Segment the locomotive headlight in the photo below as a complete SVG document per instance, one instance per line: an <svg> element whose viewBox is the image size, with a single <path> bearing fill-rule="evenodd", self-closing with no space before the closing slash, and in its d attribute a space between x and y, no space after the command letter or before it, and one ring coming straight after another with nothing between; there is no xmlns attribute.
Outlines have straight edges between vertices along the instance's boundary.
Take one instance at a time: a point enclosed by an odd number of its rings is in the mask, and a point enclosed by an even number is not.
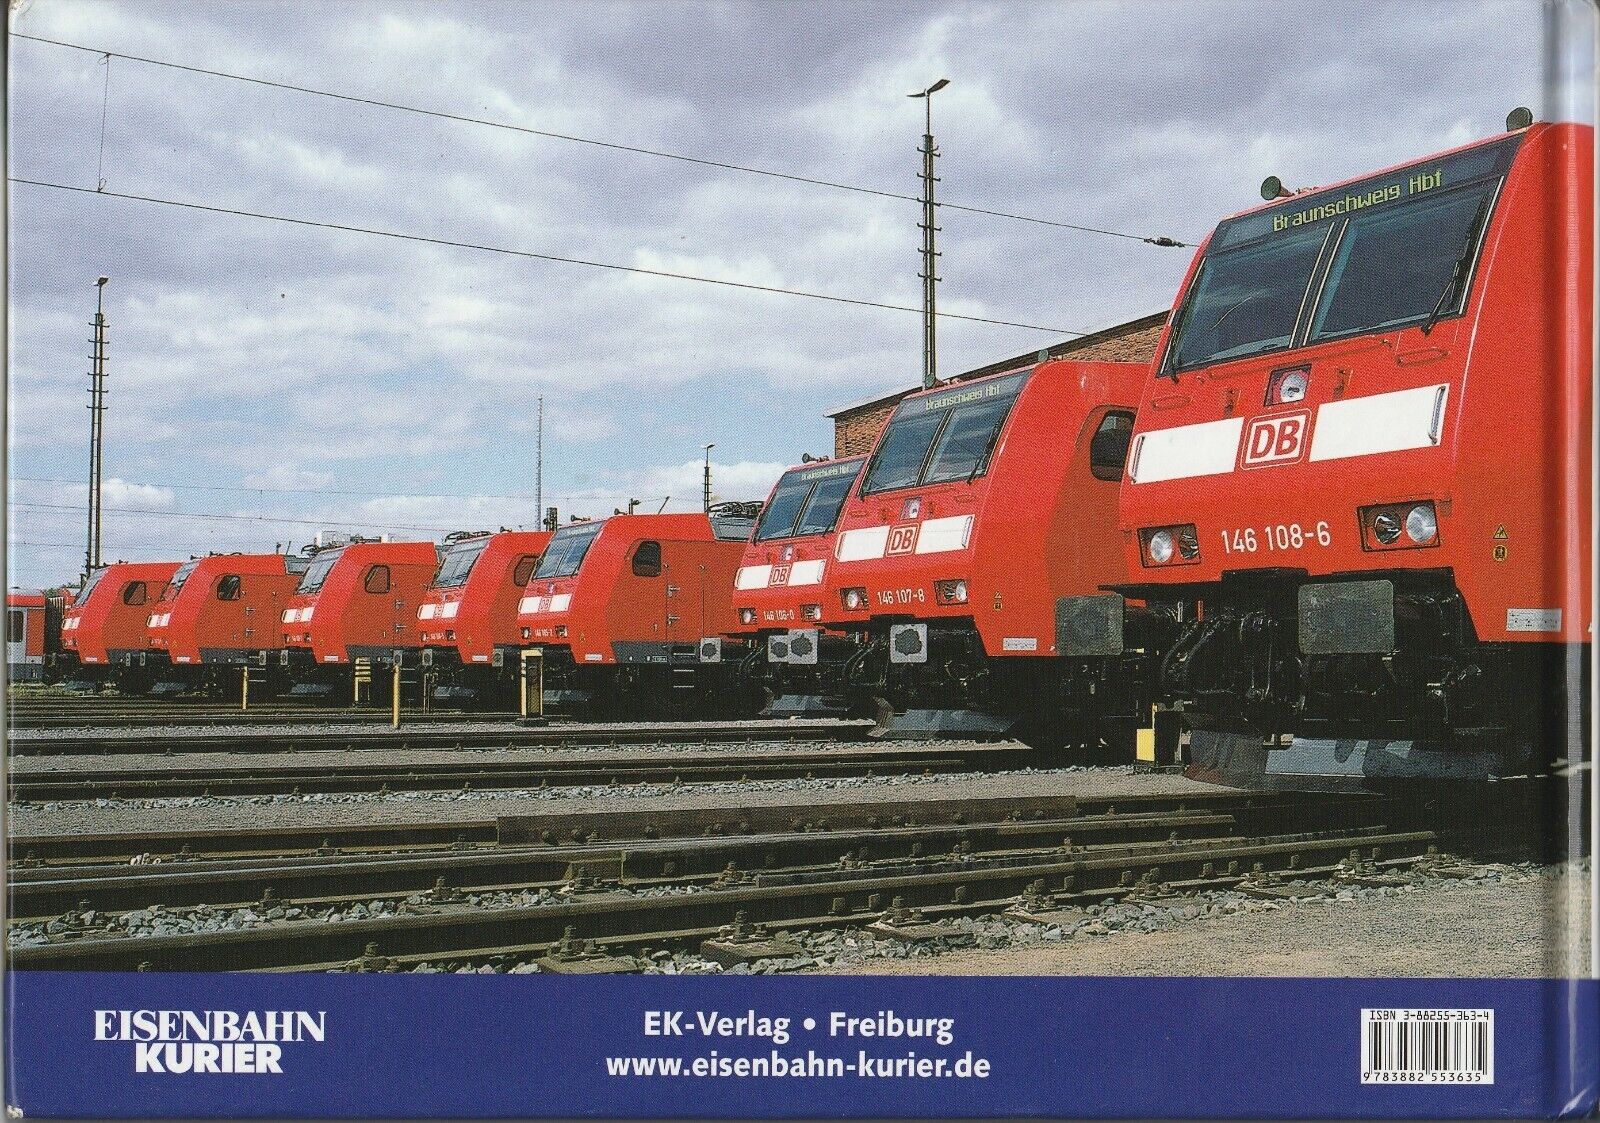
<svg viewBox="0 0 1600 1123"><path fill-rule="evenodd" d="M1362 546L1368 550L1413 549L1439 545L1439 529L1434 502L1426 500L1362 507L1358 513L1363 530Z"/></svg>
<svg viewBox="0 0 1600 1123"><path fill-rule="evenodd" d="M1405 529L1409 538L1419 545L1427 544L1436 538L1438 531L1437 520L1432 502L1424 502L1413 506L1407 514L1405 521Z"/></svg>
<svg viewBox="0 0 1600 1123"><path fill-rule="evenodd" d="M841 602L846 610L857 611L864 609L867 604L867 596L865 588L846 588L841 591Z"/></svg>
<svg viewBox="0 0 1600 1123"><path fill-rule="evenodd" d="M1167 529L1155 531L1148 539L1147 548L1151 559L1160 565L1166 565L1171 559L1174 552L1173 537Z"/></svg>
<svg viewBox="0 0 1600 1123"><path fill-rule="evenodd" d="M1309 367L1297 367L1274 372L1270 380L1267 395L1267 405L1287 404L1301 401L1305 398L1309 383Z"/></svg>
<svg viewBox="0 0 1600 1123"><path fill-rule="evenodd" d="M967 583L962 579L935 581L935 592L938 603L946 605L966 604L968 597Z"/></svg>
<svg viewBox="0 0 1600 1123"><path fill-rule="evenodd" d="M739 608L739 618L742 625L750 625L755 622L756 614L754 608Z"/></svg>
<svg viewBox="0 0 1600 1123"><path fill-rule="evenodd" d="M807 604L802 606L802 614L803 618L809 621L819 621L822 616L822 612L820 604Z"/></svg>

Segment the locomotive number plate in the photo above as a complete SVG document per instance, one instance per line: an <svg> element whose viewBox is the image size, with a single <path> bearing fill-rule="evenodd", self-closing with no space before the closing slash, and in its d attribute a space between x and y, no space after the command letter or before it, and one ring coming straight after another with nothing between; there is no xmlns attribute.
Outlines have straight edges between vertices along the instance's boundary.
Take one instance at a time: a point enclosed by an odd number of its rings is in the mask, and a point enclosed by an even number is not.
<svg viewBox="0 0 1600 1123"><path fill-rule="evenodd" d="M916 587L905 587L907 588L878 590L874 595L878 603L883 606L907 605L916 604L920 605L925 603L928 595L924 589Z"/></svg>
<svg viewBox="0 0 1600 1123"><path fill-rule="evenodd" d="M1226 529L1220 531L1225 554L1289 551L1310 547L1325 548L1332 545L1331 527L1325 519L1309 526L1293 523Z"/></svg>

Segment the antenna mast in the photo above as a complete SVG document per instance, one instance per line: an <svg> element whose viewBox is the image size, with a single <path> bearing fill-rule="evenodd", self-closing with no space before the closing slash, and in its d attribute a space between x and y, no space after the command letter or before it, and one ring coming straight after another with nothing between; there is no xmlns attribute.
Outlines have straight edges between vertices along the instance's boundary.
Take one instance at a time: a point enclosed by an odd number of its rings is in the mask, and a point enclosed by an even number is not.
<svg viewBox="0 0 1600 1123"><path fill-rule="evenodd" d="M97 309L92 325L94 329L89 408L91 415L88 521L86 540L85 579L101 564L102 522L102 478L105 400L106 323L103 311L103 293L109 278L101 275L97 281Z"/></svg>

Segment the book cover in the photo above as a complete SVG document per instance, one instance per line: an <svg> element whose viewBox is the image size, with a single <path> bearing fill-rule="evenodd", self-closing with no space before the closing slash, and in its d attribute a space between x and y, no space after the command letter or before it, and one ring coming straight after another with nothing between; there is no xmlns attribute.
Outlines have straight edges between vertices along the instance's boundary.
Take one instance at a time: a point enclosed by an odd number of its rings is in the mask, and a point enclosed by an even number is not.
<svg viewBox="0 0 1600 1123"><path fill-rule="evenodd" d="M1564 0L1300 9L1255 2L734 3L149 3L13 0L8 13L4 1095L11 1118L1592 1117L1600 1094L1600 962L1594 944L1594 5Z"/></svg>

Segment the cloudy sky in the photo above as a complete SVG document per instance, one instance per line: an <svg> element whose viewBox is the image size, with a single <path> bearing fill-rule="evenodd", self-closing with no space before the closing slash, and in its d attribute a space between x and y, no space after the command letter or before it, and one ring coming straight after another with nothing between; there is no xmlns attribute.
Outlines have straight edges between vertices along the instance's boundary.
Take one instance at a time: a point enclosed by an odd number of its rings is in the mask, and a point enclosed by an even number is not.
<svg viewBox="0 0 1600 1123"><path fill-rule="evenodd" d="M827 410L917 381L921 322L911 314L13 184L10 194L9 583L32 586L76 577L82 562L88 343L96 276L110 276L106 554L131 559L304 543L318 527L432 537L450 529L533 523L535 399L546 399L545 501L573 514L607 513L630 498L697 507L701 445L711 442L719 498L761 497L782 466L832 447ZM91 48L913 195L922 112L904 93L950 76L935 105L943 199L1022 215L1194 243L1224 215L1251 205L1267 173L1299 187L1359 174L1499 131L1510 107L1525 103L1542 118L1593 118L1583 84L1593 62L1591 13L1584 4L1375 2L1308 8L1262 2L728 3L115 3L98 0L12 0L11 30ZM10 176L450 240L912 306L920 300L916 203L321 98L16 38L9 48ZM1043 331L949 319L940 326L941 373L953 373L1168 307L1191 251L947 209L941 213L942 311L1042 326Z"/></svg>

